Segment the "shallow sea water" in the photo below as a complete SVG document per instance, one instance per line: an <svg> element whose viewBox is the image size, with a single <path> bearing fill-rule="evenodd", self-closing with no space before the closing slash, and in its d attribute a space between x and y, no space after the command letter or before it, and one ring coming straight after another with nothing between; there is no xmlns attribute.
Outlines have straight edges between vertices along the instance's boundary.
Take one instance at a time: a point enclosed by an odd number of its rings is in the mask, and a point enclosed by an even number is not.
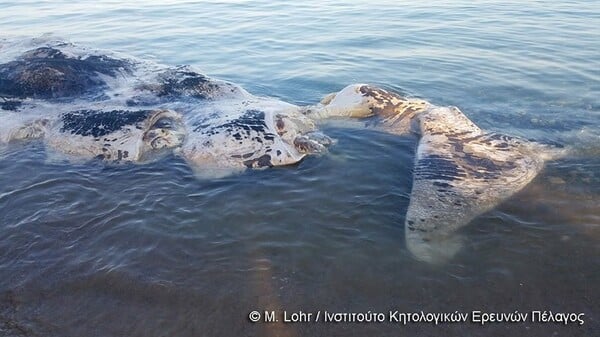
<svg viewBox="0 0 600 337"><path fill-rule="evenodd" d="M466 246L447 264L432 267L412 259L404 244L404 216L408 206L416 139L326 124L322 130L339 141L326 156L309 158L293 167L256 171L214 180L198 180L183 161L173 156L148 165L104 166L98 163L67 164L48 161L41 144L18 144L1 150L0 171L0 336L373 336L378 335L443 336L599 336L600 328L600 3L596 1L542 1L342 2L325 0L301 2L240 1L206 2L160 1L146 3L45 1L0 1L0 35L37 37L48 32L87 46L108 49L168 64L193 64L209 75L238 83L254 94L276 97L297 104L311 104L353 82L368 82L441 104L458 106L482 128L540 140L562 143L575 148L572 156L551 163L526 189L462 229ZM253 310L355 312L470 312L477 309L488 312L543 311L585 313L585 325L547 323L471 324L296 323L250 323L248 313Z"/></svg>

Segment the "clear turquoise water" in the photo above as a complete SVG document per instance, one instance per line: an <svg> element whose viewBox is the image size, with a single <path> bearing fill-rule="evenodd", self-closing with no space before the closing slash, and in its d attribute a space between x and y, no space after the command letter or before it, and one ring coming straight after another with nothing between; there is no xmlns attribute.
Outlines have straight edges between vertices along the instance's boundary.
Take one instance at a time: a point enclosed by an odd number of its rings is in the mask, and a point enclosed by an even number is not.
<svg viewBox="0 0 600 337"><path fill-rule="evenodd" d="M198 181L182 161L174 157L146 166L104 167L94 163L73 165L48 163L39 143L6 149L0 167L0 336L266 336L465 335L592 336L600 335L600 101L600 3L596 1L551 2L447 1L430 3L386 1L355 3L324 0L295 3L258 1L190 2L168 1L146 3L42 1L0 2L0 31L2 36L37 36L48 33L93 47L109 49L169 64L194 64L211 76L234 81L253 93L277 97L296 104L314 103L326 94L355 82L368 82L461 109L481 127L530 138L563 143L575 147L575 156L551 163L528 188L465 228L466 246L448 265L433 267L412 260L404 245L404 215L408 205L416 140L329 125L324 131L339 141L328 156L307 159L295 167L247 173L213 181ZM301 324L251 324L246 317L251 310L323 310L349 312L394 310L445 312L479 310L499 312L538 310L586 313L584 326L552 324L477 325Z"/></svg>

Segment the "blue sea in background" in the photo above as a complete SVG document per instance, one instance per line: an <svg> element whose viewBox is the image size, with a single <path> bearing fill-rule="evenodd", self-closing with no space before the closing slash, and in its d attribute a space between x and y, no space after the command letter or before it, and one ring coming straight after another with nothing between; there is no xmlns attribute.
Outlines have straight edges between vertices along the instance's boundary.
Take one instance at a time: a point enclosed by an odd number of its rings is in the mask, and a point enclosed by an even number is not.
<svg viewBox="0 0 600 337"><path fill-rule="evenodd" d="M36 37L47 34L94 48L108 49L169 65L192 64L210 76L236 82L255 95L276 97L295 104L311 104L351 83L370 83L442 105L456 105L481 128L572 147L572 156L550 163L527 188L464 228L465 248L446 265L428 266L413 259L405 247L403 225L410 194L416 139L330 125L322 130L339 141L326 156L308 158L294 167L245 173L216 180L198 180L181 159L171 157L149 165L105 167L97 163L66 164L47 161L41 145L33 143L2 149L0 164L0 336L368 336L391 335L424 336L600 336L600 1L312 1L168 1L125 2L102 1L0 1L0 37ZM585 324L531 323L481 324L295 323L250 323L247 314L253 310L355 312L472 312L530 312L534 310L585 314Z"/></svg>

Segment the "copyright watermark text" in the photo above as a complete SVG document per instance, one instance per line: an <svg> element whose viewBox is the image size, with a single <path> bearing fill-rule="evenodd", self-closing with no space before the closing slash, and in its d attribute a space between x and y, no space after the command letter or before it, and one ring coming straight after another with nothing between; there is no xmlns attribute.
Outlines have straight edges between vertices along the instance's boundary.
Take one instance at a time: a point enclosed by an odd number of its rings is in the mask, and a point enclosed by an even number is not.
<svg viewBox="0 0 600 337"><path fill-rule="evenodd" d="M396 310L392 310L385 312L375 312L371 311L361 312L333 312L325 310L311 311L290 311L284 310L280 311L266 310L261 311L255 310L248 314L248 319L254 323L274 323L278 322L287 323L397 323L402 325L415 324L450 324L465 323L483 325L504 323L508 324L521 323L551 323L565 325L585 325L585 313L563 312L557 312L537 310L526 312L515 311L511 312L488 312L477 310L466 312L459 311L439 313L421 311L415 312L403 312Z"/></svg>

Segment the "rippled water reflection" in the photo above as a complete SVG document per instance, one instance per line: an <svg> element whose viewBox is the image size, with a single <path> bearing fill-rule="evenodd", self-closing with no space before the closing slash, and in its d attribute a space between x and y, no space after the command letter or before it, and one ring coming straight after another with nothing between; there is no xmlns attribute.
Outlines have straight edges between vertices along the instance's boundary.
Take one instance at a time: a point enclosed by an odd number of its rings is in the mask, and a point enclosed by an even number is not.
<svg viewBox="0 0 600 337"><path fill-rule="evenodd" d="M209 74L239 83L254 94L275 96L297 104L314 103L324 95L353 82L369 82L428 99L434 103L457 105L480 126L526 137L565 143L576 147L576 155L550 164L531 185L496 209L480 217L462 231L466 247L448 265L433 267L412 260L404 245L404 216L408 205L416 140L330 125L323 130L339 141L328 156L309 158L294 167L252 172L211 181L196 179L184 162L174 156L146 166L105 167L97 163L71 164L48 160L40 144L17 144L0 152L0 335L15 336L168 336L229 335L285 336L410 334L439 335L441 327L432 325L342 324L250 324L246 317L251 310L408 311L446 312L480 310L506 312L537 310L587 313L583 327L527 324L477 326L469 324L443 326L443 335L525 335L593 336L599 334L600 262L600 154L598 98L600 93L600 9L597 2L478 2L448 1L431 4L308 2L303 3L253 2L153 2L143 6L108 1L84 3L24 1L0 3L0 31L7 35L52 33L94 47L107 48L171 64L195 64Z"/></svg>

